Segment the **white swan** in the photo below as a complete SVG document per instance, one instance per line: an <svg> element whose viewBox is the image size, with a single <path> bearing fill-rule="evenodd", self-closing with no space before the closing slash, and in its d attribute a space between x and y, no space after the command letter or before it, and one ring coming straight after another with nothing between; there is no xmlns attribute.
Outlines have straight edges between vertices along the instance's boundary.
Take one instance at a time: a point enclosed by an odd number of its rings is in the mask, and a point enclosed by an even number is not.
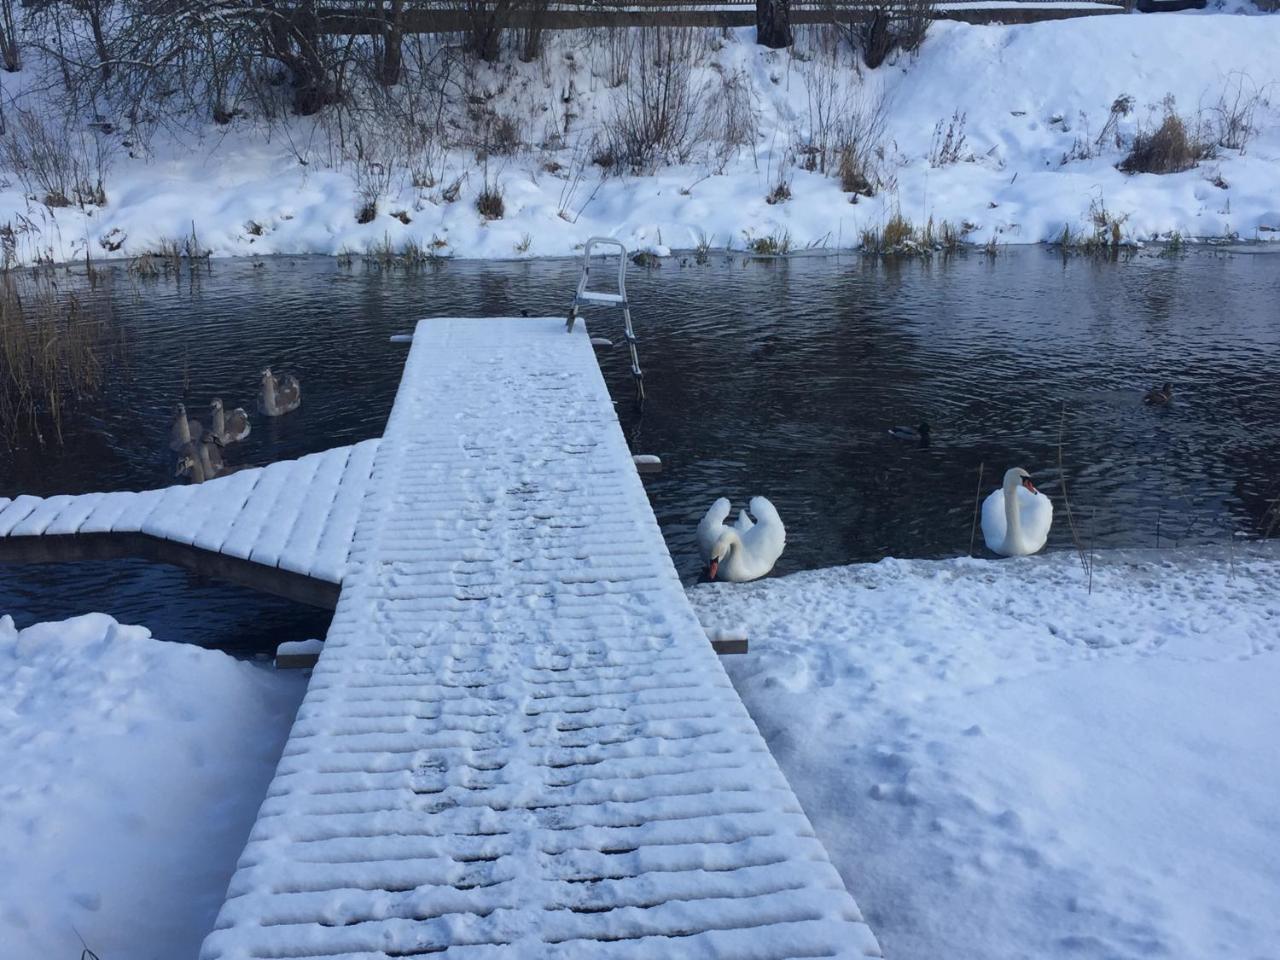
<svg viewBox="0 0 1280 960"><path fill-rule="evenodd" d="M992 492L982 505L982 528L986 544L993 552L1006 556L1024 556L1036 553L1045 545L1052 523L1053 509L1051 500L1035 488L1027 471L1018 466L1006 471L1001 488Z"/></svg>
<svg viewBox="0 0 1280 960"><path fill-rule="evenodd" d="M709 578L741 582L762 578L772 569L785 547L785 528L775 508L766 497L754 497L750 502L750 514L756 518L754 523L746 510L741 511L735 525L731 527L724 525L732 507L726 498L717 498L697 527L697 539L702 559L707 562Z"/></svg>

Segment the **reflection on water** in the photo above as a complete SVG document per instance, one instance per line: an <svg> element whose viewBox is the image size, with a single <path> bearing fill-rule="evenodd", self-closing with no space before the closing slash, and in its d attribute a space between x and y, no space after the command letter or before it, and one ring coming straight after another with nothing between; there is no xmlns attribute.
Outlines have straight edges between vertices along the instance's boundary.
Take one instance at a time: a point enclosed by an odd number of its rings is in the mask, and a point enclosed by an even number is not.
<svg viewBox="0 0 1280 960"><path fill-rule="evenodd" d="M971 255L930 262L819 258L767 261L717 257L704 266L675 260L628 277L649 397L643 416L635 415L622 345L601 357L634 451L662 455L667 471L645 482L682 576L697 576L692 527L715 496L769 495L788 526L788 546L777 572L896 556L947 556L968 551L979 465L985 493L1008 465L1026 465L1059 509L1050 548L1071 546L1058 481L1059 437L1078 526L1100 547L1201 543L1223 542L1231 530L1256 528L1270 498L1280 495L1280 314L1280 263L1273 257L1201 252L1177 259L1144 254L1122 263L1060 258L1039 248L986 257ZM296 372L305 395L301 411L276 421L255 418L251 437L232 451L234 462L261 464L379 435L394 397L404 351L386 337L427 315L560 314L566 309L578 268L573 262L451 263L410 273L344 267L326 258L286 258L258 266L250 261L215 262L208 273L134 286L120 269L114 279L116 317L130 334L129 376L115 377L102 397L70 418L65 448L24 451L0 464L0 495L159 487L172 480L168 409L179 398L202 420L212 396L252 409L260 369ZM325 615L141 562L0 570L0 608L25 622L96 608L151 627L157 635L242 651L324 631ZM887 427L926 420L933 428L928 446L889 437ZM1175 401L1165 410L1143 406L1142 392L1165 379L1174 383ZM617 320L600 314L592 329L619 341Z"/></svg>

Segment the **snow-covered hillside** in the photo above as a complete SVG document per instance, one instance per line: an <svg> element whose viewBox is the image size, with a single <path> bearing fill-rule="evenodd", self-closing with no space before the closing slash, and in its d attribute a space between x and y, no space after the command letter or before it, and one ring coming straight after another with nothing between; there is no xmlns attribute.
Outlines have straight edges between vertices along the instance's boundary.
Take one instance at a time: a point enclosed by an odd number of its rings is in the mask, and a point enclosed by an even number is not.
<svg viewBox="0 0 1280 960"><path fill-rule="evenodd" d="M440 147L417 157L397 148L395 132L365 130L366 160L357 163L335 146L333 129L299 117L268 128L252 118L177 134L163 131L134 159L121 150L108 168L106 207L48 209L11 173L0 195L0 222L16 226L16 254L24 260L138 255L195 234L197 248L220 255L422 249L443 255L498 258L568 255L591 234L613 234L631 246L662 251L706 244L742 249L751 239L772 238L782 248L856 247L862 233L899 213L917 224L948 221L975 243L1033 243L1087 228L1103 212L1131 240L1168 234L1280 239L1280 16L1206 13L1099 17L1019 26L935 23L920 53L867 72L819 30L802 31L793 51L770 51L753 43L753 30L696 32L690 87L702 127L678 161L645 175L592 162L606 152L602 132L641 77L636 53L597 33L552 33L540 61L479 68L464 79L468 98L518 133L522 147L480 163L474 148ZM1182 173L1126 175L1116 169L1137 132L1154 130L1170 109L1210 141L1243 142ZM831 171L804 170L809 151L842 122L871 126L878 115L885 121L872 151L879 192L854 203ZM17 105L40 112L31 67L7 83ZM505 201L502 219L484 219L474 202L487 185ZM1222 136L1225 115L1248 107L1245 137ZM366 224L356 219L371 194L377 214ZM783 181L791 197L771 204L767 198Z"/></svg>
<svg viewBox="0 0 1280 960"><path fill-rule="evenodd" d="M895 960L1022 960L1280 957L1280 838L1275 797L1280 793L1280 697L1280 606L1275 555L1222 551L1218 557L1151 551L1100 555L1091 584L1072 553L1013 560L898 561L814 571L748 585L714 584L695 587L690 597L707 627L746 626L751 654L723 659L730 675L885 950Z"/></svg>

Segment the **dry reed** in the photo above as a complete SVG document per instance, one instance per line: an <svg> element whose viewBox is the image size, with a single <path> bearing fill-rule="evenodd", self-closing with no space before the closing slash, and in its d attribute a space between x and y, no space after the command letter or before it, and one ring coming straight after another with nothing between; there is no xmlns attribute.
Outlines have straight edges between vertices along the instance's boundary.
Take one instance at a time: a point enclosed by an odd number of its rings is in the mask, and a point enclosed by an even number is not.
<svg viewBox="0 0 1280 960"><path fill-rule="evenodd" d="M110 296L91 282L91 286L61 285L51 270L28 273L5 271L0 272L0 436L10 448L29 438L43 446L51 439L61 444L64 417L75 405L99 391L109 370L109 360L121 344L111 327Z"/></svg>

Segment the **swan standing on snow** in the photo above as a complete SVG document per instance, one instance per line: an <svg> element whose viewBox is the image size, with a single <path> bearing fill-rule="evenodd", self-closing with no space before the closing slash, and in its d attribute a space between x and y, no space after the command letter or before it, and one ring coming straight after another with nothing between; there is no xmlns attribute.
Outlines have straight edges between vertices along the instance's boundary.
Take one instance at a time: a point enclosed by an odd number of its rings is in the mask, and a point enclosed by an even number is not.
<svg viewBox="0 0 1280 960"><path fill-rule="evenodd" d="M1053 509L1050 499L1035 488L1027 471L1019 467L1014 467L1005 472L1002 488L992 492L982 505L982 528L986 544L993 552L1006 556L1024 556L1036 553L1045 545L1052 522Z"/></svg>
<svg viewBox="0 0 1280 960"><path fill-rule="evenodd" d="M259 402L259 412L270 417L280 416L297 409L300 405L300 384L294 375L287 374L278 378L273 375L271 369L263 369Z"/></svg>
<svg viewBox="0 0 1280 960"><path fill-rule="evenodd" d="M750 581L764 576L770 572L785 547L785 529L776 510L769 500L763 497L755 497L750 502L750 512L756 522L743 510L733 528L724 525L732 506L726 498L717 498L697 527L697 539L702 559L708 563L709 578L737 582Z"/></svg>

